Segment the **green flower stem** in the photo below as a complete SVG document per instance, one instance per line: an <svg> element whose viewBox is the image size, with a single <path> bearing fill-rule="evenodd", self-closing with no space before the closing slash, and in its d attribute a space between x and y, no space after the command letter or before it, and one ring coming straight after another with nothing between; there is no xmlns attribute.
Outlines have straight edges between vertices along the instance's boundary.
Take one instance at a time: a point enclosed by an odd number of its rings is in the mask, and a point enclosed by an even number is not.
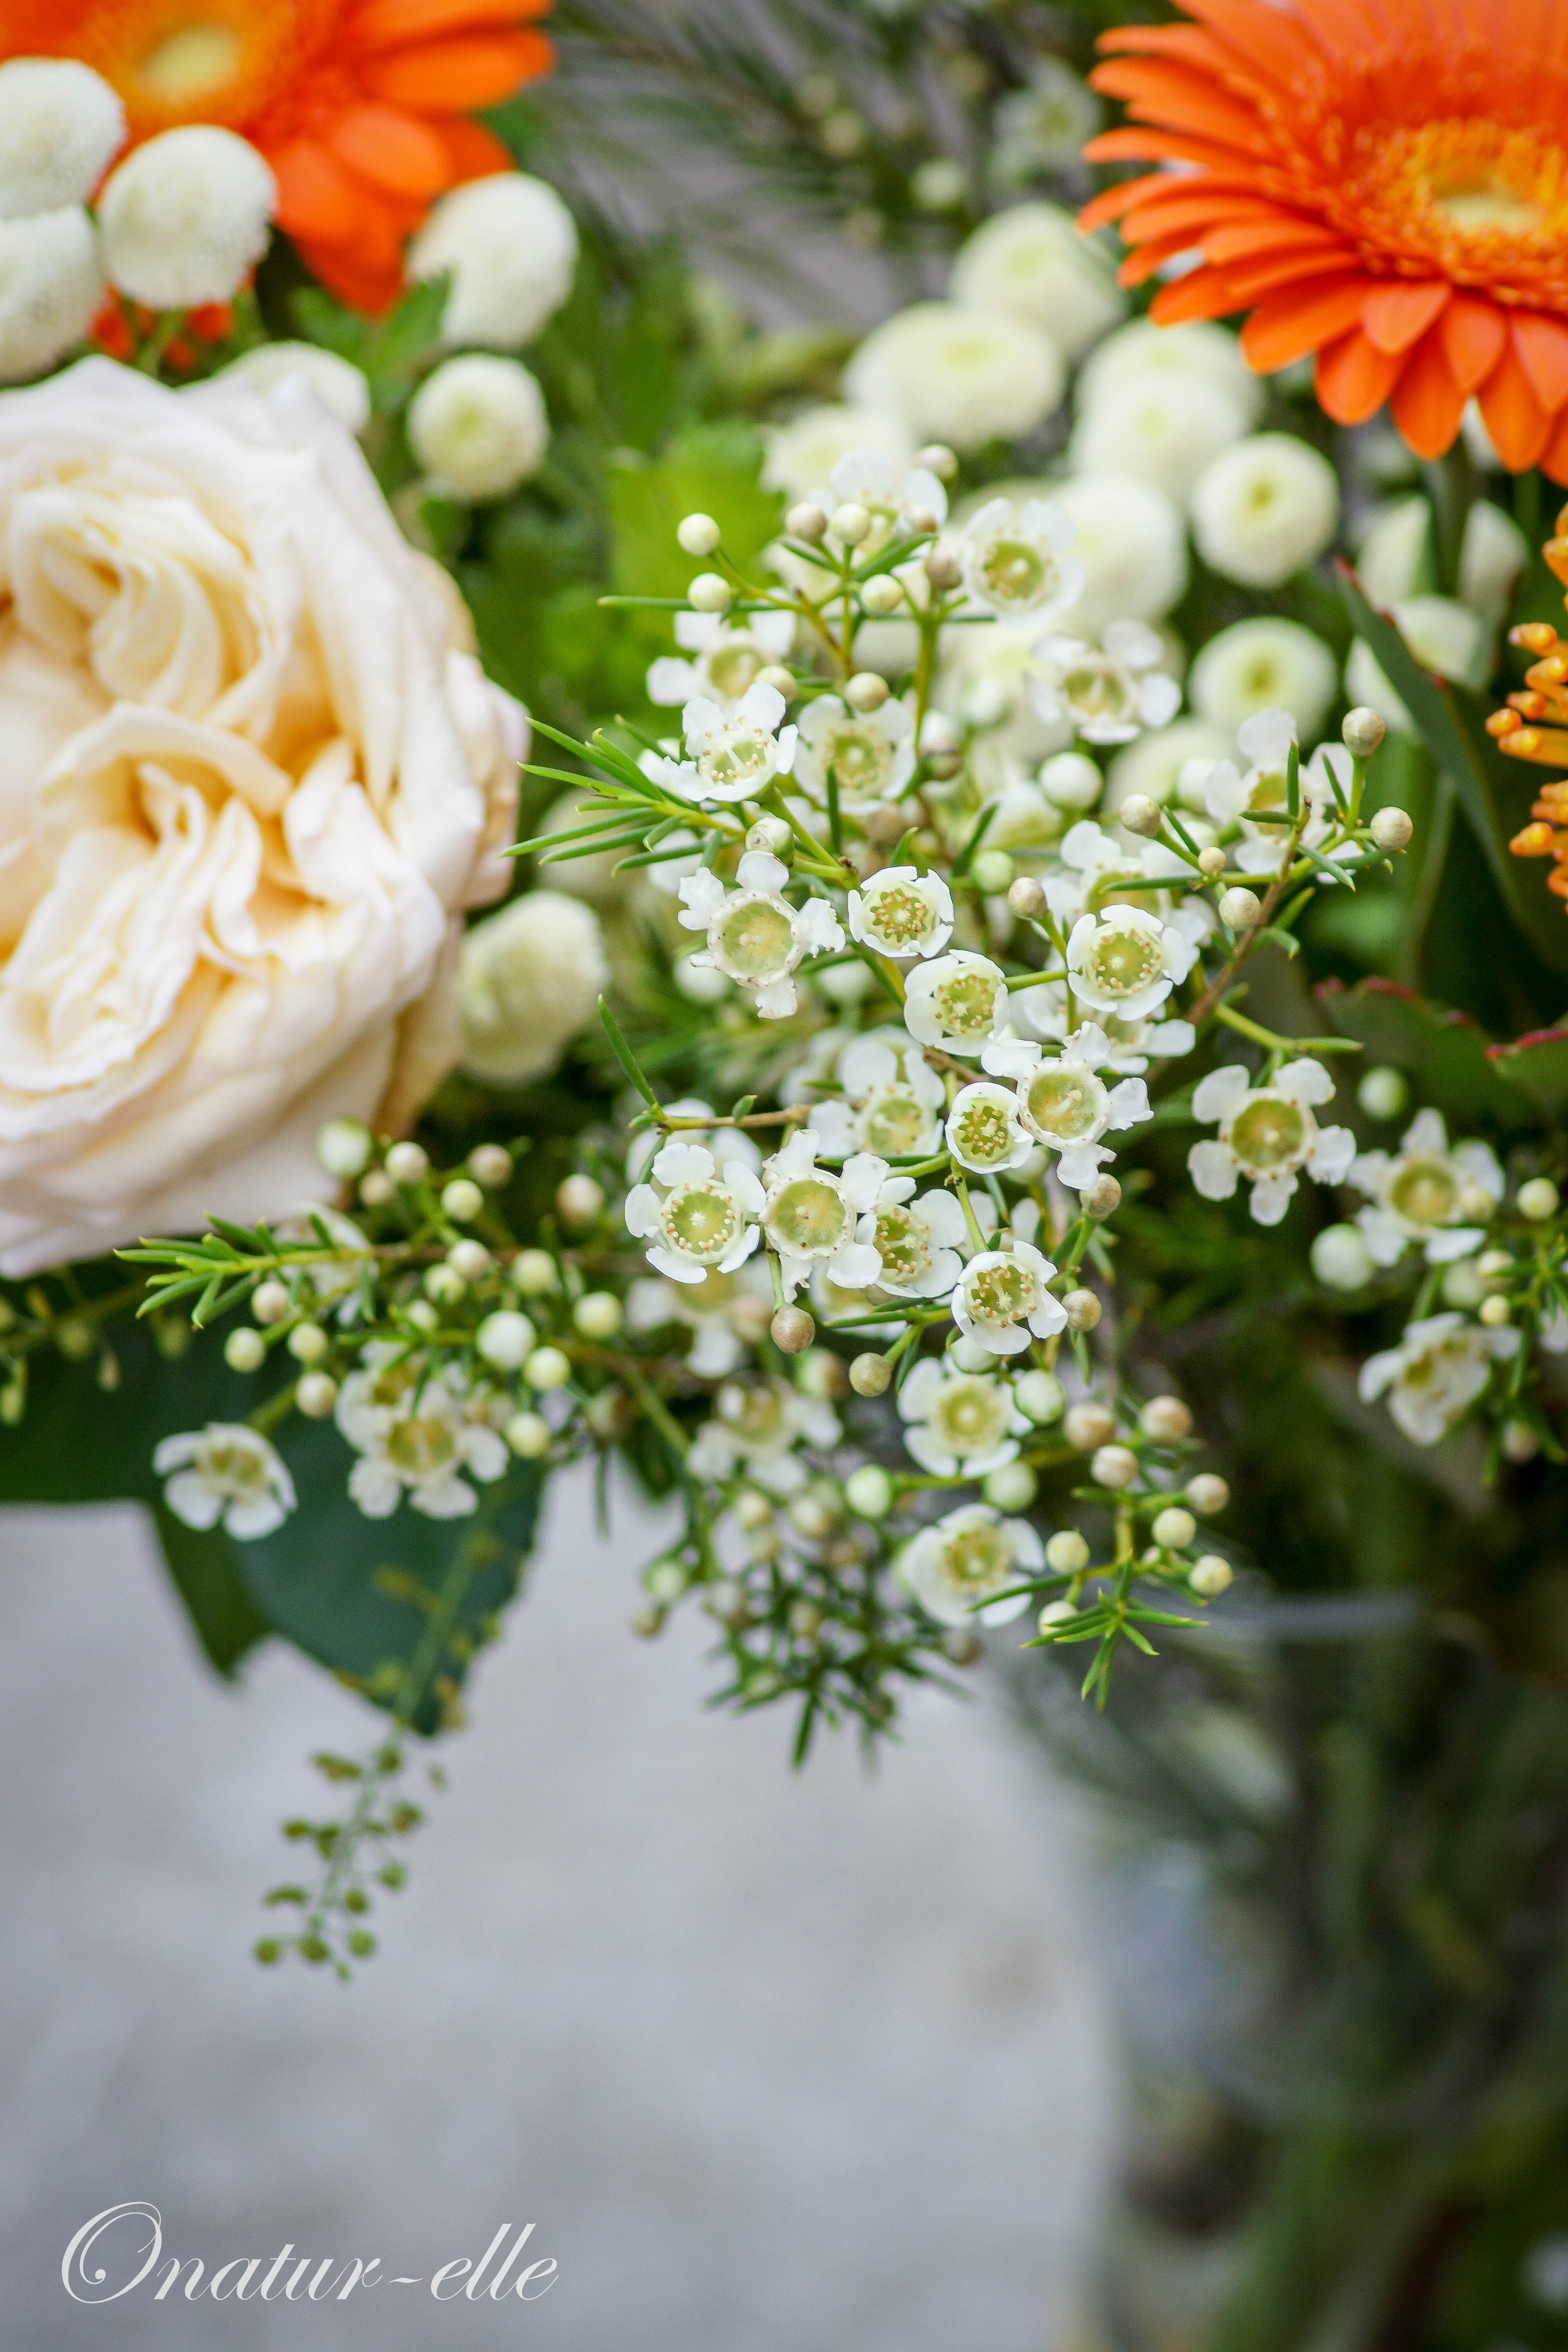
<svg viewBox="0 0 1568 2352"><path fill-rule="evenodd" d="M1276 1054L1288 1055L1303 1052L1359 1052L1363 1049L1360 1041L1330 1036L1313 1036L1303 1038L1288 1038L1269 1030L1237 1011L1230 1003L1221 1003L1215 1007L1215 1017L1228 1027Z"/></svg>
<svg viewBox="0 0 1568 2352"><path fill-rule="evenodd" d="M984 1254L987 1244L975 1218L966 1181L955 1172L952 1181L964 1215L973 1244L976 1252Z"/></svg>

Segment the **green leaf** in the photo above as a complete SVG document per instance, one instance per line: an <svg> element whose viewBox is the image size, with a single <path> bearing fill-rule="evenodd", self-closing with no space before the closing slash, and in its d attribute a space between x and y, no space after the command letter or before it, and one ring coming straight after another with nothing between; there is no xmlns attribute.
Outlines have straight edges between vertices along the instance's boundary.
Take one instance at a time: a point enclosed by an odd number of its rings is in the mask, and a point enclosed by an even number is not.
<svg viewBox="0 0 1568 2352"><path fill-rule="evenodd" d="M1418 1097L1458 1119L1481 1118L1506 1131L1535 1125L1535 1114L1521 1090L1507 1083L1485 1032L1464 1013L1438 1007L1404 985L1373 977L1350 989L1332 980L1316 990L1317 1000L1337 1032L1362 1042L1368 1065L1387 1063L1412 1074Z"/></svg>
<svg viewBox="0 0 1568 2352"><path fill-rule="evenodd" d="M763 449L760 436L748 424L728 420L690 425L676 435L663 456L652 462L633 462L628 452L610 467L605 494L615 539L611 586L619 594L684 597L695 566L679 548L675 533L683 517L696 510L710 514L720 524L726 554L744 569L778 531L784 502L780 494L763 489L758 479ZM665 647L668 646L667 623L658 631Z"/></svg>
<svg viewBox="0 0 1568 2352"><path fill-rule="evenodd" d="M1532 1032L1511 1043L1489 1046L1487 1056L1495 1072L1510 1085L1519 1087L1547 1116L1559 1117L1568 1106L1568 1028Z"/></svg>
<svg viewBox="0 0 1568 2352"><path fill-rule="evenodd" d="M166 1567L206 1657L220 1675L231 1679L240 1660L273 1630L254 1601L237 1570L233 1541L220 1529L202 1531L187 1528L160 1503L153 1507L153 1515Z"/></svg>
<svg viewBox="0 0 1568 2352"><path fill-rule="evenodd" d="M1568 973L1568 926L1562 905L1546 891L1535 866L1513 859L1506 845L1525 821L1535 789L1534 779L1498 751L1483 723L1490 707L1484 698L1433 676L1420 667L1392 620L1373 609L1352 572L1341 566L1340 593L1352 622L1415 721L1427 748L1454 785L1468 823L1484 854L1493 879L1513 921L1541 958L1558 973Z"/></svg>

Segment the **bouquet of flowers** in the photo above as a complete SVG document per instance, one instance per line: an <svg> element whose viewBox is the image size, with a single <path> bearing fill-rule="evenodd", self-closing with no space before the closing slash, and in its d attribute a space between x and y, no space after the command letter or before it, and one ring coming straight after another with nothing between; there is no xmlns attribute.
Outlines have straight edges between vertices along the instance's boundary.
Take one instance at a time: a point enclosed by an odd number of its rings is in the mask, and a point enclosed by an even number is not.
<svg viewBox="0 0 1568 2352"><path fill-rule="evenodd" d="M411 1782L520 1587L547 1476L586 1459L679 1505L679 1531L642 1570L633 1630L705 1612L721 1699L784 1712L797 1761L826 1727L888 1735L905 1691L1003 1652L1025 1717L1146 1828L1198 1853L1214 1904L1268 1915L1236 1967L1252 2042L1202 2063L1255 2157L1205 2215L1228 2223L1264 2183L1217 2345L1292 2345L1353 2291L1364 2345L1401 2298L1433 2348L1514 2305L1487 2293L1568 2199L1544 2051L1560 2038L1563 1431L1568 789L1531 772L1568 765L1567 537L1541 539L1568 463L1568 294L1560 266L1568 50L1548 11L1514 25L1454 0L1451 26L1392 0L1195 0L1177 23L1109 30L1088 86L1093 14L779 10L795 64L605 6L563 12L568 71L528 101L552 55L527 2L225 11L189 26L88 1L7 30L0 89L0 706L7 719L0 1045L0 1495L143 1499L203 1645L226 1673L268 1633L297 1643L382 1711L363 1754L317 1759L347 1808L286 1826L311 1866L275 1890L258 1957L352 1968L420 1811ZM925 278L868 331L764 330L667 243L618 231L550 144L552 118L630 58L668 109L744 82L752 150L796 163L793 195ZM1307 1988L1300 2060L1255 2083L1259 2036ZM1301 1686L1292 1641L1344 1645L1344 1671Z"/></svg>

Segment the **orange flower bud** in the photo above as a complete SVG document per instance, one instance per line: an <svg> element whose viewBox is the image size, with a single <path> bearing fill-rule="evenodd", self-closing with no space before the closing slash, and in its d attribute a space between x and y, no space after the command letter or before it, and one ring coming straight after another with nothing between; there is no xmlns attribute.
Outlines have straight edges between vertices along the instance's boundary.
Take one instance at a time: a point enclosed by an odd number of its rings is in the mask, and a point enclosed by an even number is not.
<svg viewBox="0 0 1568 2352"><path fill-rule="evenodd" d="M1551 825L1545 822L1536 821L1528 824L1510 841L1511 854L1521 857L1537 857L1552 855L1555 839Z"/></svg>

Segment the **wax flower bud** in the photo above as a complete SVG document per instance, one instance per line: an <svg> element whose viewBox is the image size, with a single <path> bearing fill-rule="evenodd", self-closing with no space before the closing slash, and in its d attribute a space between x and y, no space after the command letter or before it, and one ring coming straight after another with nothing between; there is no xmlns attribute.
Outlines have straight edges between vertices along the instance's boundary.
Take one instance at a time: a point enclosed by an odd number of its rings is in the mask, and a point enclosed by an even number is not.
<svg viewBox="0 0 1568 2352"><path fill-rule="evenodd" d="M1413 836L1414 827L1412 819L1405 810L1392 805L1377 811L1371 819L1369 828L1373 842L1377 850L1386 855L1399 854L1407 846Z"/></svg>
<svg viewBox="0 0 1568 2352"><path fill-rule="evenodd" d="M1386 731L1384 719L1375 709L1363 706L1350 709L1342 724L1342 738L1347 749L1357 758L1368 758L1375 752L1383 742Z"/></svg>
<svg viewBox="0 0 1568 2352"><path fill-rule="evenodd" d="M678 542L684 552L697 558L710 556L718 548L721 539L721 528L713 518L704 513L698 512L688 515L678 527L677 535Z"/></svg>

